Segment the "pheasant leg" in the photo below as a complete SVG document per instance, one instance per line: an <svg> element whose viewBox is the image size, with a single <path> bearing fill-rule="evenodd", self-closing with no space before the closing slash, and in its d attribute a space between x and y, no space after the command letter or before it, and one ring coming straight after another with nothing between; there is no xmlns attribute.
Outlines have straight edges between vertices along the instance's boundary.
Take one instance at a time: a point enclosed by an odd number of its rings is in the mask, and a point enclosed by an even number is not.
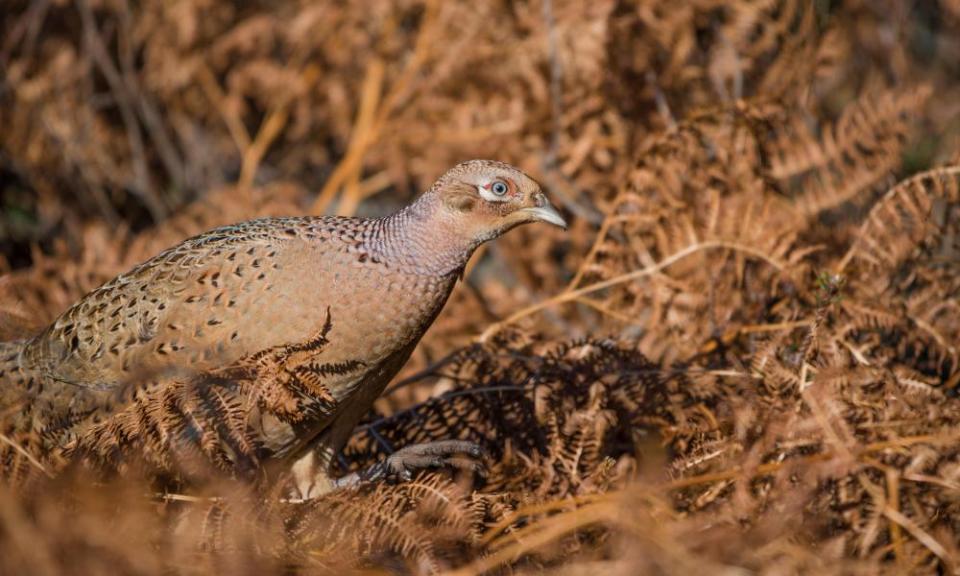
<svg viewBox="0 0 960 576"><path fill-rule="evenodd" d="M359 472L355 472L336 480L335 485L339 488L351 487L364 482L389 481L410 481L416 471L446 468L453 468L478 472L483 468L475 459L483 456L483 449L475 443L459 440L445 440L411 445L401 449L375 464ZM471 458L462 458L467 455Z"/></svg>

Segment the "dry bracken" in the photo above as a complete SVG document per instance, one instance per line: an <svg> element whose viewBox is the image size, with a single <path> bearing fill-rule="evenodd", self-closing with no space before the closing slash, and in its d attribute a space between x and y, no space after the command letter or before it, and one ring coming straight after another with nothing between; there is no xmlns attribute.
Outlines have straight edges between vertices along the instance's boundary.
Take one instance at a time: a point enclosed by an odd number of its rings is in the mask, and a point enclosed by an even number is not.
<svg viewBox="0 0 960 576"><path fill-rule="evenodd" d="M497 158L532 174L571 223L567 233L525 226L480 250L410 358L335 457L331 477L349 477L414 444L453 440L476 443L486 450L483 473L421 473L406 482L365 483L306 501L290 498L285 477L263 475L270 460L247 427L251 406L271 404L286 418L312 418L324 405L306 406L301 398L352 357L310 362L297 347L309 339L324 356L345 318L321 305L299 341L263 337L231 361L176 362L174 375L132 372L121 410L95 423L59 419L49 430L68 451L50 454L48 432L18 425L36 407L29 397L4 388L0 435L0 572L315 573L376 569L408 573L709 573L946 574L960 568L960 357L960 82L957 1L543 0L486 3L426 0L367 3L279 2L240 6L219 0L114 2L17 0L0 17L0 272L0 338L13 341L37 334L89 291L187 237L245 220L294 214L384 216L403 207L452 165L471 156ZM121 472L95 475L69 458ZM164 437L152 419L180 422ZM2 344L4 359L20 345Z"/></svg>

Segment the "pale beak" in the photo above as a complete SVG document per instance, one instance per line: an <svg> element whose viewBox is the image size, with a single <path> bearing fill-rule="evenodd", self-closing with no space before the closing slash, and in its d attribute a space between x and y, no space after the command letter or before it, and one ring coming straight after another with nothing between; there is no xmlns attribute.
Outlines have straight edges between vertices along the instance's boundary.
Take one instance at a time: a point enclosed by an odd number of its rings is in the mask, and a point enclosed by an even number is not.
<svg viewBox="0 0 960 576"><path fill-rule="evenodd" d="M535 207L522 208L519 212L532 216L531 220L542 221L564 229L568 227L566 222L557 210L548 202L544 201L544 205Z"/></svg>

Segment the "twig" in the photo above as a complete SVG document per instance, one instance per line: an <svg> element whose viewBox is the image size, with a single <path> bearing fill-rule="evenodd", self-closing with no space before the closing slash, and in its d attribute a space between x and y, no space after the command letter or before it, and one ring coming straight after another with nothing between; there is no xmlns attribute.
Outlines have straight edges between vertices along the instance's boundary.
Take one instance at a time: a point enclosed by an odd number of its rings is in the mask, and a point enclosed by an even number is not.
<svg viewBox="0 0 960 576"><path fill-rule="evenodd" d="M604 224L604 215L591 206L585 206L576 200L580 193L572 194L568 191L573 189L577 192L577 186L564 175L558 167L558 158L562 128L563 102L563 68L559 54L552 0L542 0L542 16L547 33L547 53L549 64L549 89L551 109L551 128L549 144L542 161L542 167L546 181L545 183L558 202L579 218L597 225Z"/></svg>
<svg viewBox="0 0 960 576"><path fill-rule="evenodd" d="M12 27L8 28L0 53L0 68L5 69L12 53L18 44L22 43L24 47L22 51L25 54L32 54L35 48L36 40L48 13L51 4L51 0L40 0L35 2L31 2L29 7ZM0 75L0 94L2 94L5 82L5 75Z"/></svg>
<svg viewBox="0 0 960 576"><path fill-rule="evenodd" d="M122 9L119 13L120 27L122 33L118 32L118 42L120 53L121 78L127 91L128 96L139 109L141 118L148 134L155 147L159 158L176 188L182 190L188 187L184 164L176 147L167 132L166 126L160 114L152 102L140 87L134 67L134 58L131 42L132 38L130 8L127 0L122 0Z"/></svg>
<svg viewBox="0 0 960 576"><path fill-rule="evenodd" d="M746 325L735 328L732 332L739 334L743 334L787 330L791 330L802 327L808 327L812 324L810 320L802 320L798 321L784 322L769 324Z"/></svg>
<svg viewBox="0 0 960 576"><path fill-rule="evenodd" d="M131 189L144 203L155 221L161 220L165 214L165 210L154 192L148 171L144 144L137 117L133 109L126 84L113 62L99 34L92 10L87 0L78 0L77 4L80 12L85 44L94 62L103 75L114 96L124 124L132 158L135 182L131 183Z"/></svg>
<svg viewBox="0 0 960 576"><path fill-rule="evenodd" d="M560 124L562 115L562 80L563 70L558 51L552 0L542 0L542 16L547 32L547 52L549 63L550 78L551 118L551 136L544 163L551 169L555 169L558 153L561 128Z"/></svg>
<svg viewBox="0 0 960 576"><path fill-rule="evenodd" d="M899 474L897 470L890 467L884 466L886 481L887 492L886 499L885 514L888 509L896 514L900 514L899 497ZM902 571L905 567L906 560L904 552L903 538L901 531L901 526L897 521L892 521L889 526L890 535L893 546L895 561Z"/></svg>
<svg viewBox="0 0 960 576"><path fill-rule="evenodd" d="M704 250L718 248L724 248L738 251L751 255L768 263L779 271L783 270L786 266L768 255L752 247L736 243L723 241L706 241L690 245L655 264L599 282L587 286L576 290L568 290L539 303L527 307L513 314L504 320L492 324L477 338L481 342L485 342L505 326L514 323L520 319L555 305L577 300L583 296L617 285L636 280L653 274L691 255Z"/></svg>
<svg viewBox="0 0 960 576"><path fill-rule="evenodd" d="M660 486L667 490L675 490L703 484L708 484L720 481L733 480L745 475L751 478L767 475L779 470L788 464L807 464L832 460L837 456L828 452L824 452L796 459L787 460L782 462L772 462L761 464L748 472L738 466L725 470L672 480ZM960 439L960 433L939 435L925 435L901 438L889 441L872 443L863 447L860 453L865 454L879 452L890 448L907 446L922 443L949 443Z"/></svg>
<svg viewBox="0 0 960 576"><path fill-rule="evenodd" d="M224 498L220 497L198 497L185 494L171 493L154 493L152 497L168 501L188 502L197 503L216 503L224 501Z"/></svg>
<svg viewBox="0 0 960 576"><path fill-rule="evenodd" d="M378 427L390 420L403 415L415 412L420 409L428 402L435 400L446 400L457 397L504 392L522 392L529 389L529 385L501 385L484 387L468 388L450 391L438 396L431 398L426 401L395 413L389 416L380 418L364 425L359 426L354 430L357 432L367 431L373 428Z"/></svg>
<svg viewBox="0 0 960 576"><path fill-rule="evenodd" d="M905 530L944 563L946 569L945 573L953 575L957 562L939 541L908 517L897 510L888 505L883 509L883 513L891 522Z"/></svg>
<svg viewBox="0 0 960 576"><path fill-rule="evenodd" d="M960 483L948 480L938 477L921 474L908 473L902 475L901 478L912 482L921 483L933 484L954 492L960 493Z"/></svg>
<svg viewBox="0 0 960 576"><path fill-rule="evenodd" d="M601 313L609 316L621 322L629 324L636 322L636 318L627 315L616 311L607 306L601 302L586 297L576 298L576 302L577 302L587 306Z"/></svg>
<svg viewBox="0 0 960 576"><path fill-rule="evenodd" d="M311 213L325 213L343 184L351 180L354 174L358 174L362 166L362 161L368 147L374 143L378 136L374 129L373 119L380 101L381 88L385 70L383 61L374 56L368 64L362 90L361 101L348 148L346 153L325 183L311 209ZM356 197L353 202L349 209L356 210Z"/></svg>
<svg viewBox="0 0 960 576"><path fill-rule="evenodd" d="M666 98L659 84L656 72L652 70L648 70L645 76L645 80L653 89L655 102L658 112L664 120L667 126L667 131L670 132L677 130L678 125L671 111Z"/></svg>
<svg viewBox="0 0 960 576"><path fill-rule="evenodd" d="M31 464L37 468L48 477L52 479L53 475L38 460L25 449L4 434L0 433L0 441L8 445L28 460Z"/></svg>
<svg viewBox="0 0 960 576"><path fill-rule="evenodd" d="M487 547L492 553L453 573L459 575L473 575L483 573L505 564L564 536L591 525L602 524L614 525L635 534L642 534L658 547L669 553L673 544L670 540L648 530L649 523L637 518L635 502L623 501L630 496L639 496L649 506L648 519L665 516L677 516L649 491L632 489L596 495L588 495L522 508L496 525L501 531L511 526L514 521L522 515L545 512L558 508L570 508L548 518L503 535L500 539L491 541ZM687 555L678 552L676 560L687 560ZM512 540L509 544L499 546L506 539ZM623 512L629 508L629 515Z"/></svg>
<svg viewBox="0 0 960 576"><path fill-rule="evenodd" d="M373 125L380 102L385 72L385 64L378 58L373 58L369 64L362 88L361 103L348 154L354 160L349 165L348 174L345 179L343 195L337 211L339 215L349 216L354 214L361 200L360 180L362 169L362 160L368 148L376 139L378 135L372 132Z"/></svg>
<svg viewBox="0 0 960 576"><path fill-rule="evenodd" d="M218 111L228 130L241 156L245 155L247 149L251 143L249 133L241 120L225 103L226 96L209 67L202 60L199 64L198 74L200 85L213 105L214 109Z"/></svg>
<svg viewBox="0 0 960 576"><path fill-rule="evenodd" d="M538 548L565 535L590 525L608 522L617 518L619 510L615 503L600 502L577 510L562 518L554 517L537 524L538 530L522 542L516 542L455 571L449 573L450 576L472 576L481 574L517 558L527 552Z"/></svg>
<svg viewBox="0 0 960 576"><path fill-rule="evenodd" d="M256 174L265 155L273 143L283 130L289 118L289 108L294 99L294 95L288 93L281 97L280 101L268 112L267 116L261 124L252 142L242 150L241 172L238 181L238 187L243 188L249 188L254 182ZM299 71L298 74L301 78L301 85L308 87L315 83L319 75L319 71L315 65L304 65L308 52L305 45L291 57L289 66ZM243 138L240 134L247 134L245 130L241 133L239 130L235 138ZM218 88L214 82L213 87Z"/></svg>
<svg viewBox="0 0 960 576"><path fill-rule="evenodd" d="M400 77L393 85L379 107L379 86L382 82L384 73L382 60L375 57L369 62L364 83L364 94L368 99L372 99L373 85L377 88L377 99L370 108L377 113L371 115L374 119L367 127L361 127L360 122L364 104L362 101L347 153L340 161L328 179L309 211L315 214L325 213L335 198L340 188L362 169L363 157L367 149L378 140L391 114L413 90L414 82L428 56L430 48L429 37L441 3L437 0L428 0L415 44L413 53Z"/></svg>
<svg viewBox="0 0 960 576"><path fill-rule="evenodd" d="M603 213L591 206L578 202L576 197L580 196L579 187L565 175L561 171L555 164L551 165L545 158L543 164L545 184L552 196L563 206L571 212L578 218L585 220L596 226L602 225L605 219Z"/></svg>
<svg viewBox="0 0 960 576"><path fill-rule="evenodd" d="M555 511L565 508L571 508L601 501L609 501L620 496L616 491L600 494L588 494L567 498L552 500L546 502L522 506L511 512L488 529L486 533L478 540L477 544L485 547L495 540L497 536L522 518Z"/></svg>
<svg viewBox="0 0 960 576"><path fill-rule="evenodd" d="M424 368L418 372L399 381L384 392L380 398L386 397L405 387L418 382L428 377L435 375L437 370L451 362L462 355L463 350L456 350Z"/></svg>
<svg viewBox="0 0 960 576"><path fill-rule="evenodd" d="M243 153L240 176L237 184L239 188L249 188L253 183L257 171L268 149L285 126L289 116L287 104L283 103L270 111L260 127L254 140Z"/></svg>

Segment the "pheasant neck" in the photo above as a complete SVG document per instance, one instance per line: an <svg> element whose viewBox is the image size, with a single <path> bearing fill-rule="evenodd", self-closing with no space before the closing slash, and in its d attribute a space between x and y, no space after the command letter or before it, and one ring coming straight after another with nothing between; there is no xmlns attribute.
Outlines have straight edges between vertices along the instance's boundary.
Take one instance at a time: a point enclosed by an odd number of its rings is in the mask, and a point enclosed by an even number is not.
<svg viewBox="0 0 960 576"><path fill-rule="evenodd" d="M378 241L385 256L413 273L438 276L459 275L480 242L465 236L450 216L442 208L438 199L428 192L411 205L388 217L379 220Z"/></svg>

